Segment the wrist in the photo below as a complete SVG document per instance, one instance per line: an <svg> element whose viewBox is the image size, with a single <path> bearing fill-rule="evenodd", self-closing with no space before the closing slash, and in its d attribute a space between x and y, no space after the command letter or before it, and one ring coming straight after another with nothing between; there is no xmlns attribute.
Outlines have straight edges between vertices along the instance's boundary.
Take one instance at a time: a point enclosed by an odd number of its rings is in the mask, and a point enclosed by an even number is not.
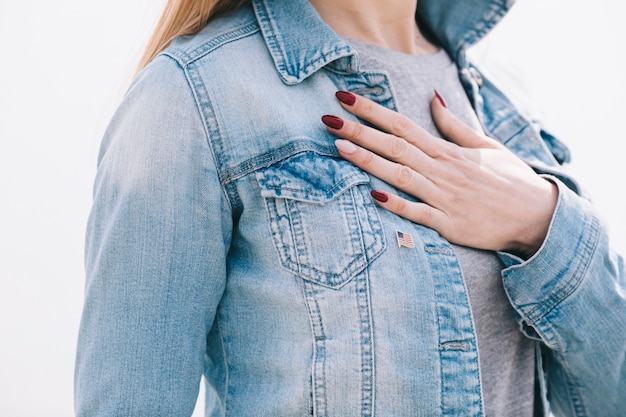
<svg viewBox="0 0 626 417"><path fill-rule="evenodd" d="M546 184L545 191L541 193L537 199L537 204L530 210L531 216L528 221L520 230L515 240L507 251L518 256L523 259L528 259L534 255L542 246L547 236L557 204L559 192L557 185L545 178L541 178Z"/></svg>

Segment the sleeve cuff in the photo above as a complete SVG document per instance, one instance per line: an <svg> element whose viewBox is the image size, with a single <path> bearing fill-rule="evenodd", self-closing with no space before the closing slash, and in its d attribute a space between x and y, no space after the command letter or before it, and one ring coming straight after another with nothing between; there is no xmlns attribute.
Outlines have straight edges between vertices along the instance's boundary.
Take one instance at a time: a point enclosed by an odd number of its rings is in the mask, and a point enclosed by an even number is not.
<svg viewBox="0 0 626 417"><path fill-rule="evenodd" d="M506 268L502 271L504 287L514 308L520 317L522 328L530 337L537 337L528 327L532 328L541 333L539 322L549 311L573 293L585 277L601 235L601 224L595 210L589 202L576 194L559 180L553 177L546 178L555 183L559 190L559 197L547 235L541 247L532 257L525 261L517 256L503 252L498 253Z"/></svg>

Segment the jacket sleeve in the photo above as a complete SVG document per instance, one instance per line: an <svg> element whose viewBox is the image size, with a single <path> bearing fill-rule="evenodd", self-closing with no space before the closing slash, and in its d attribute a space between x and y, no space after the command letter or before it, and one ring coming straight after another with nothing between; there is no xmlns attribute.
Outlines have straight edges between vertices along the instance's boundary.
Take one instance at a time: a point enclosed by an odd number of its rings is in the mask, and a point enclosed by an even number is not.
<svg viewBox="0 0 626 417"><path fill-rule="evenodd" d="M547 397L554 416L584 416L605 417L622 415L626 409L626 275L623 259L610 249L607 230L591 204L585 199L580 197L558 180L552 179L559 187L559 199L547 237L539 251L526 262L506 254L500 254L507 267L503 272L504 286L517 314L521 329L529 336L541 340Z"/></svg>
<svg viewBox="0 0 626 417"><path fill-rule="evenodd" d="M103 139L94 189L94 198L86 233L86 283L83 313L79 331L75 373L75 407L77 416L189 416L193 413L205 361L206 343L225 284L225 256L230 241L232 222L228 200L219 181L202 117L183 70L170 58L158 57L132 84L112 120Z"/></svg>

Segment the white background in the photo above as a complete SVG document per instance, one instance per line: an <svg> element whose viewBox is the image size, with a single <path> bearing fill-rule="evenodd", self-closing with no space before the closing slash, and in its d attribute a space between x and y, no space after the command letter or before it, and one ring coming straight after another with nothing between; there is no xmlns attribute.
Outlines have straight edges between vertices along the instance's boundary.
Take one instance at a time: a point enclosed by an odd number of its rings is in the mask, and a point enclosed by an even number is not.
<svg viewBox="0 0 626 417"><path fill-rule="evenodd" d="M104 128L132 73L138 55L162 5L162 0L111 0L104 2L69 0L0 0L0 385L0 416L72 416L72 385L76 335L81 308L83 285L83 241L99 142ZM570 167L591 193L609 223L616 248L626 254L626 201L623 183L626 177L623 122L626 117L626 67L623 57L626 34L623 6L616 0L521 0L512 12L476 53L495 77L519 79L524 87L512 91L518 96L529 96L541 106L534 108L554 134L567 141L573 152L574 162Z"/></svg>

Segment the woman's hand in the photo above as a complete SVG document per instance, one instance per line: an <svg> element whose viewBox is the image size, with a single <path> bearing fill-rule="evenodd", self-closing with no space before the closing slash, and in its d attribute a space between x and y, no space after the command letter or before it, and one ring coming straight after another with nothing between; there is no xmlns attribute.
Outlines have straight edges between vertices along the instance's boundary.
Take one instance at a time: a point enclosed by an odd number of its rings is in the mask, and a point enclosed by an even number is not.
<svg viewBox="0 0 626 417"><path fill-rule="evenodd" d="M333 116L322 117L330 132L341 138L335 142L342 157L364 170L412 196L416 197L422 202L413 202L382 191L372 191L372 195L381 206L407 219L434 229L450 242L480 249L506 251L527 258L533 255L543 243L557 202L558 190L554 184L536 174L529 166L498 142L472 129L457 118L446 108L444 100L437 94L431 102L431 112L438 129L449 141L433 136L404 116L357 95L338 91L337 96L346 110L377 127L377 129Z"/></svg>

